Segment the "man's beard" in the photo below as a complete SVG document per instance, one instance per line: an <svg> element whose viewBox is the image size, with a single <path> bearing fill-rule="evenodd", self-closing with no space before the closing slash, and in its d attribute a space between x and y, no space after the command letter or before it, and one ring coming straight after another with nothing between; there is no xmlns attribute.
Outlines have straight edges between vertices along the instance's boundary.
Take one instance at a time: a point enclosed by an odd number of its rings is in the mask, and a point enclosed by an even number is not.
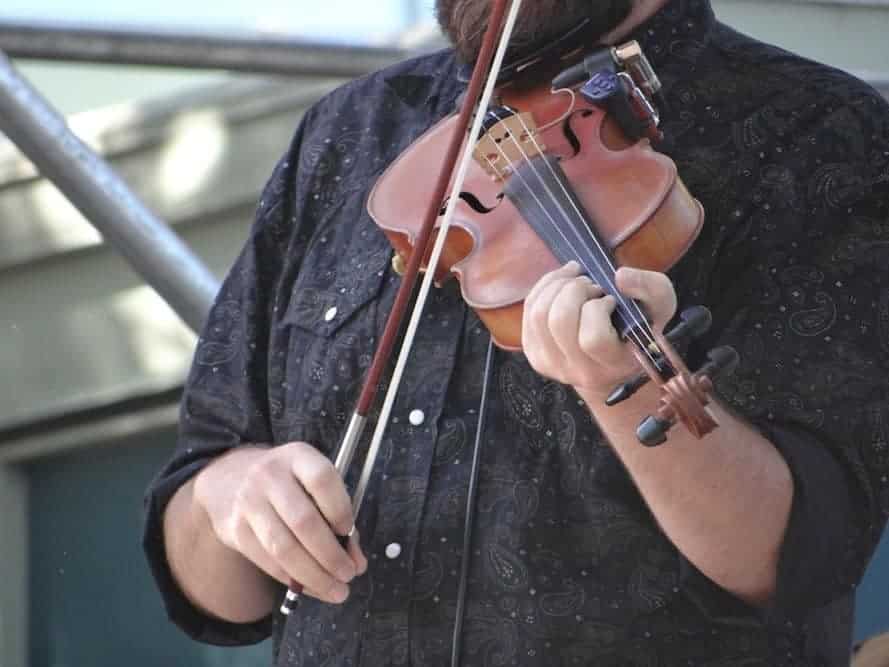
<svg viewBox="0 0 889 667"><path fill-rule="evenodd" d="M520 10L511 42L511 51L520 53L531 45L556 37L575 26L583 19L591 19L590 33L600 37L617 27L628 14L636 0L526 0ZM474 62L478 55L491 8L492 0L436 0L436 11L438 20L444 32L453 43L461 59L465 62Z"/></svg>

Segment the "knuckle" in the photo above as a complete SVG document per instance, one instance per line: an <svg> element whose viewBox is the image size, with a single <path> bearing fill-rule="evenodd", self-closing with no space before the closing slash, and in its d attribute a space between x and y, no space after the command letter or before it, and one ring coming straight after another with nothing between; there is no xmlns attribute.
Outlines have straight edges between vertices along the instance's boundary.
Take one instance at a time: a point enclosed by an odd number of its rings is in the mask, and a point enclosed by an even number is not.
<svg viewBox="0 0 889 667"><path fill-rule="evenodd" d="M253 530L248 520L244 517L232 517L228 522L228 532L233 535L239 544L242 545L246 543L253 531Z"/></svg>
<svg viewBox="0 0 889 667"><path fill-rule="evenodd" d="M568 338L577 331L578 318L572 316L571 312L564 308L555 308L550 313L549 320L547 320L547 325L554 341L560 341Z"/></svg>
<svg viewBox="0 0 889 667"><path fill-rule="evenodd" d="M547 326L551 332L560 330L567 325L569 319L567 309L562 307L552 307L547 315Z"/></svg>
<svg viewBox="0 0 889 667"><path fill-rule="evenodd" d="M351 530L354 520L350 505L348 501L343 504L336 507L331 518L332 525L336 527L340 535L345 535Z"/></svg>
<svg viewBox="0 0 889 667"><path fill-rule="evenodd" d="M648 293L661 298L668 298L674 291L672 283L668 276L662 273L649 272L647 284L649 285Z"/></svg>
<svg viewBox="0 0 889 667"><path fill-rule="evenodd" d="M543 326L547 322L550 308L549 303L539 298L531 304L530 311L530 317L531 323L537 326Z"/></svg>
<svg viewBox="0 0 889 667"><path fill-rule="evenodd" d="M267 538L266 548L268 552L276 562L285 562L293 556L298 547L296 540L288 533L282 530L276 530L270 532Z"/></svg>
<svg viewBox="0 0 889 667"><path fill-rule="evenodd" d="M672 290L672 282L666 274L658 272L648 272L654 285L660 287L661 289L665 289Z"/></svg>
<svg viewBox="0 0 889 667"><path fill-rule="evenodd" d="M251 463L245 471L243 483L241 489L246 493L252 492L256 489L265 487L273 475L275 467L275 461L269 457L264 457L252 463Z"/></svg>
<svg viewBox="0 0 889 667"><path fill-rule="evenodd" d="M314 509L304 504L301 508L295 509L288 523L290 528L297 534L304 534L312 531L317 526L317 515Z"/></svg>
<svg viewBox="0 0 889 667"><path fill-rule="evenodd" d="M551 331L554 330L573 326L578 319L579 302L572 298L566 298L554 304L548 314L548 318L547 323Z"/></svg>
<svg viewBox="0 0 889 667"><path fill-rule="evenodd" d="M578 344L581 350L589 356L596 356L604 349L606 339L602 331L596 327L588 327L581 331L578 340Z"/></svg>
<svg viewBox="0 0 889 667"><path fill-rule="evenodd" d="M578 298L585 299L593 284L590 278L584 275L585 276L580 276L572 280L567 287L568 289L568 293Z"/></svg>
<svg viewBox="0 0 889 667"><path fill-rule="evenodd" d="M233 514L242 516L247 515L251 512L251 508L256 505L258 491L256 487L247 480L245 483L241 484L235 492L233 504Z"/></svg>
<svg viewBox="0 0 889 667"><path fill-rule="evenodd" d="M325 460L309 466L305 470L302 481L306 487L314 491L322 491L329 488L336 483L338 476L332 464Z"/></svg>
<svg viewBox="0 0 889 667"><path fill-rule="evenodd" d="M265 457L256 463L256 468L253 474L257 480L264 483L281 476L282 469L281 463L277 458L269 457Z"/></svg>
<svg viewBox="0 0 889 667"><path fill-rule="evenodd" d="M237 551L243 553L249 544L249 538L252 530L247 522L242 518L235 516L231 516L220 523L217 532L220 536L221 541L228 546L232 547Z"/></svg>

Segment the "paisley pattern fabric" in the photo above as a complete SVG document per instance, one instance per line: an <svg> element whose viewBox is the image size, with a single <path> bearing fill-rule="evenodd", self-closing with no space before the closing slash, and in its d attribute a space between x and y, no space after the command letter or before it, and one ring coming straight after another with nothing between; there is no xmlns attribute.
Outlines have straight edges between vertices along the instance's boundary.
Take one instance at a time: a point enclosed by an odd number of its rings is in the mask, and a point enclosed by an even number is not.
<svg viewBox="0 0 889 667"><path fill-rule="evenodd" d="M459 92L453 56L447 51L404 63L336 90L308 114L265 191L250 238L227 279L202 336L184 395L179 449L149 491L145 546L172 618L196 638L213 643L247 643L274 633L277 665L294 667L448 665L461 557L472 559L462 659L464 667L573 666L836 666L848 664L853 590L883 529L889 506L889 110L874 91L847 75L747 38L716 21L707 0L674 0L636 33L665 84L664 151L675 160L688 187L703 201L708 217L702 236L671 274L683 307L704 302L714 311L714 327L706 339L687 350L694 368L714 345L732 344L743 357L740 370L717 387L722 401L765 433L790 463L796 486L793 514L783 551L778 595L765 611L747 607L698 573L661 532L625 470L572 390L536 375L521 355L500 352L496 359L482 461L477 519L471 546L461 540L488 335L453 283L434 292L359 523L370 566L343 607L305 601L298 615L239 627L203 617L181 596L164 561L160 515L176 488L216 455L243 442L308 441L331 455L339 442L400 279L390 270L391 249L364 211L367 194L381 172L410 142L453 108Z"/></svg>

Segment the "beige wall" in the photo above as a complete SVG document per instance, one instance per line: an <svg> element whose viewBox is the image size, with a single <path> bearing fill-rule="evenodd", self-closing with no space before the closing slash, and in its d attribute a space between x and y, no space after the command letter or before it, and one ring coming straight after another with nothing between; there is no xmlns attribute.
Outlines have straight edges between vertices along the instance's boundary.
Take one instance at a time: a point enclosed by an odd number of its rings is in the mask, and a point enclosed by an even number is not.
<svg viewBox="0 0 889 667"><path fill-rule="evenodd" d="M115 404L124 400L157 395L180 386L192 355L194 335L98 236L90 225L21 159L0 146L0 509L0 663L5 667L25 667L27 660L28 581L27 576L28 479L19 465L75 447L114 446L146 429L173 425L177 410L173 404L157 405L54 428L49 420ZM305 107L337 82L272 84L253 80L242 81L142 108L122 108L76 118L79 133L108 155L111 162L152 208L169 221L204 261L221 277L242 244L259 194L277 158L282 154Z"/></svg>
<svg viewBox="0 0 889 667"><path fill-rule="evenodd" d="M712 0L717 16L726 23L761 40L773 43L810 58L857 73L876 75L889 82L889 0Z"/></svg>

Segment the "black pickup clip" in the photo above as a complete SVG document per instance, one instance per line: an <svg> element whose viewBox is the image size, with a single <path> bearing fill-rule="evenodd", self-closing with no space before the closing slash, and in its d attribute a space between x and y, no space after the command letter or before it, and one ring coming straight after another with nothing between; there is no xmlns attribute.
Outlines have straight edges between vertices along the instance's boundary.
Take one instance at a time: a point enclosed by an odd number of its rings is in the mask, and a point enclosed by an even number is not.
<svg viewBox="0 0 889 667"><path fill-rule="evenodd" d="M608 69L615 73L622 72L626 73L648 98L660 108L666 107L662 94L662 85L638 42L632 41L616 47L600 48L585 57L581 61L559 73L552 81L553 90L577 87L602 70Z"/></svg>
<svg viewBox="0 0 889 667"><path fill-rule="evenodd" d="M598 106L616 120L625 136L635 141L649 135L650 127L656 123L656 114L644 116L636 111L631 101L631 92L627 89L625 76L606 69L592 75L587 82L582 85L579 92L582 97L589 102Z"/></svg>
<svg viewBox="0 0 889 667"><path fill-rule="evenodd" d="M580 62L564 70L552 80L553 90L578 88L581 95L589 102L601 107L616 120L625 134L634 141L647 137L653 141L663 139L658 127L660 120L659 108L665 108L665 101L661 92L662 84L636 41L611 48L600 48L588 55Z"/></svg>

